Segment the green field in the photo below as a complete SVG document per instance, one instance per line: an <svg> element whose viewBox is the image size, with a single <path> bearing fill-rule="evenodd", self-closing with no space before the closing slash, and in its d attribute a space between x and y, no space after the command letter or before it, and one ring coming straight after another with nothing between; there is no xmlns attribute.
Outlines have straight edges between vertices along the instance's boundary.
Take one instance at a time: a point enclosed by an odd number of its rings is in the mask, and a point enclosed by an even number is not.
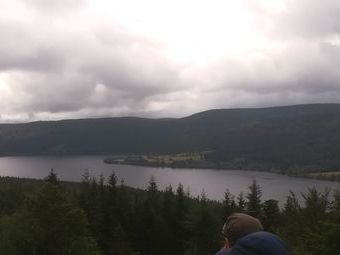
<svg viewBox="0 0 340 255"><path fill-rule="evenodd" d="M168 164L176 162L187 161L199 161L205 158L203 153L180 153L179 154L175 154L155 155L151 155L143 156L143 159L151 163L163 163Z"/></svg>
<svg viewBox="0 0 340 255"><path fill-rule="evenodd" d="M310 173L306 174L307 176L316 177L322 176L326 177L335 176L340 176L340 171L329 171L327 172L322 172Z"/></svg>

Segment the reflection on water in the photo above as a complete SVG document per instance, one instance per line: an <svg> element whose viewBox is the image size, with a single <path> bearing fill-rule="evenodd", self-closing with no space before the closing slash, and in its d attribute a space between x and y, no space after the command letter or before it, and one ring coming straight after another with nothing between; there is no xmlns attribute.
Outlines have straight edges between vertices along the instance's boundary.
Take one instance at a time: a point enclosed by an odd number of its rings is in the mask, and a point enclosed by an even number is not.
<svg viewBox="0 0 340 255"><path fill-rule="evenodd" d="M327 188L339 188L340 184L331 182L291 177L270 173L250 171L225 170L181 169L159 168L124 165L113 165L103 164L103 156L74 156L70 157L6 157L0 158L0 175L5 176L14 176L36 178L43 178L48 174L51 168L53 168L61 180L80 181L85 169L88 169L92 175L99 176L102 172L106 177L114 170L119 179L124 179L126 185L141 188L145 188L151 176L155 177L160 189L163 189L170 184L174 187L177 187L178 183L182 183L186 189L189 189L191 194L197 196L204 190L210 199L223 199L224 191L228 188L233 195L237 196L240 192L247 193L247 188L251 183L254 178L262 188L263 192L263 199L276 199L283 203L290 190L298 194L306 191L308 187L317 187L318 190L322 191Z"/></svg>

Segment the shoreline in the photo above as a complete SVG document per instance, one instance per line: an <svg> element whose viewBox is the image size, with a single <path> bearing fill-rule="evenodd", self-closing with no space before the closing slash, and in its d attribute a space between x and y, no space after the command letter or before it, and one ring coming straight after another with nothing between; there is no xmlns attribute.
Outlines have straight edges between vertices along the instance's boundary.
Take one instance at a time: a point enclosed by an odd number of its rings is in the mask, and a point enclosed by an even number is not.
<svg viewBox="0 0 340 255"><path fill-rule="evenodd" d="M58 158L81 157L99 157L104 164L110 165L114 164L121 165L128 165L160 168L183 169L205 169L221 171L235 170L240 171L254 171L271 173L306 179L310 179L340 183L340 171L301 171L300 173L296 170L292 171L288 170L281 170L272 165L268 167L255 162L249 162L240 164L233 162L223 162L203 160L174 161L170 163L160 162L152 162L145 160L115 160L110 156L106 154L81 154L67 155L63 154L53 155L49 154L39 155L32 155L34 154L26 155L22 154L18 155L10 154L5 155L0 155L0 158L25 157L49 157ZM118 156L126 158L128 156Z"/></svg>
<svg viewBox="0 0 340 255"><path fill-rule="evenodd" d="M271 173L275 174L284 175L291 177L301 178L306 179L312 179L321 181L325 181L336 182L340 183L340 171L336 172L332 175L325 175L324 172L314 172L308 173L310 172L302 173L288 173L282 170L269 170L261 168L257 168L247 167L241 168L229 165L228 167L224 167L222 162L200 161L202 162L186 162L183 164L175 163L177 164L170 164L141 161L140 162L134 161L128 161L124 162L104 159L104 163L110 165L110 164L139 166L160 168L183 169L200 169L204 170L205 169L221 171L228 171L232 170L243 171L254 171ZM204 164L200 163L204 162Z"/></svg>

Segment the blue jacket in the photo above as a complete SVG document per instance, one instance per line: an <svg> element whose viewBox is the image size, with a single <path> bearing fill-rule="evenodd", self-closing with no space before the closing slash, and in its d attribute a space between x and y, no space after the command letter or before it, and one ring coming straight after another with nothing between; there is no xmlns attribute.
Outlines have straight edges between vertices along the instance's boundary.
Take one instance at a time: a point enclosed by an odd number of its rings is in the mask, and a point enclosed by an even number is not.
<svg viewBox="0 0 340 255"><path fill-rule="evenodd" d="M275 235L264 231L259 232L251 233L238 240L232 248L228 250L224 249L216 253L216 255L288 255L290 254L285 246L281 240Z"/></svg>

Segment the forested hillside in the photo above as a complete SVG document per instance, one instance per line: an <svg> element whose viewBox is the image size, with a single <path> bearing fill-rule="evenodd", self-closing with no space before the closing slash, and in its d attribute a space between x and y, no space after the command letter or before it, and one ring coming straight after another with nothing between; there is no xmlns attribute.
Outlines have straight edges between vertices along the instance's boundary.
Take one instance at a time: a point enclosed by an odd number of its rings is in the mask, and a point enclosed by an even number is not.
<svg viewBox="0 0 340 255"><path fill-rule="evenodd" d="M69 120L27 123L23 124L0 124L0 155L37 155L50 154L54 155L95 154L109 155L122 154L150 154L198 152L207 152L205 159L209 167L258 170L272 170L290 173L305 171L340 171L340 104L322 104L320 105L307 105L254 109L213 110L178 119L148 119L128 117L122 118L91 119Z"/></svg>
<svg viewBox="0 0 340 255"><path fill-rule="evenodd" d="M81 184L60 182L52 171L45 181L4 177L0 177L0 249L2 255L62 255L66 254L109 255L142 255L174 254L201 255L213 254L222 247L221 228L227 216L234 212L250 212L261 219L265 229L280 236L295 255L340 254L340 194L327 191L320 193L313 189L303 195L304 199L299 204L294 193L288 194L284 208L278 208L278 201L272 200L263 201L261 188L255 181L250 185L247 193L234 196L226 188L224 200L220 202L208 200L204 192L198 197L192 197L180 184L176 187L167 187L165 191L159 191L156 180L151 179L146 190L137 190L125 186L123 182L119 182L114 173L106 180L103 176L97 180L85 173Z"/></svg>

